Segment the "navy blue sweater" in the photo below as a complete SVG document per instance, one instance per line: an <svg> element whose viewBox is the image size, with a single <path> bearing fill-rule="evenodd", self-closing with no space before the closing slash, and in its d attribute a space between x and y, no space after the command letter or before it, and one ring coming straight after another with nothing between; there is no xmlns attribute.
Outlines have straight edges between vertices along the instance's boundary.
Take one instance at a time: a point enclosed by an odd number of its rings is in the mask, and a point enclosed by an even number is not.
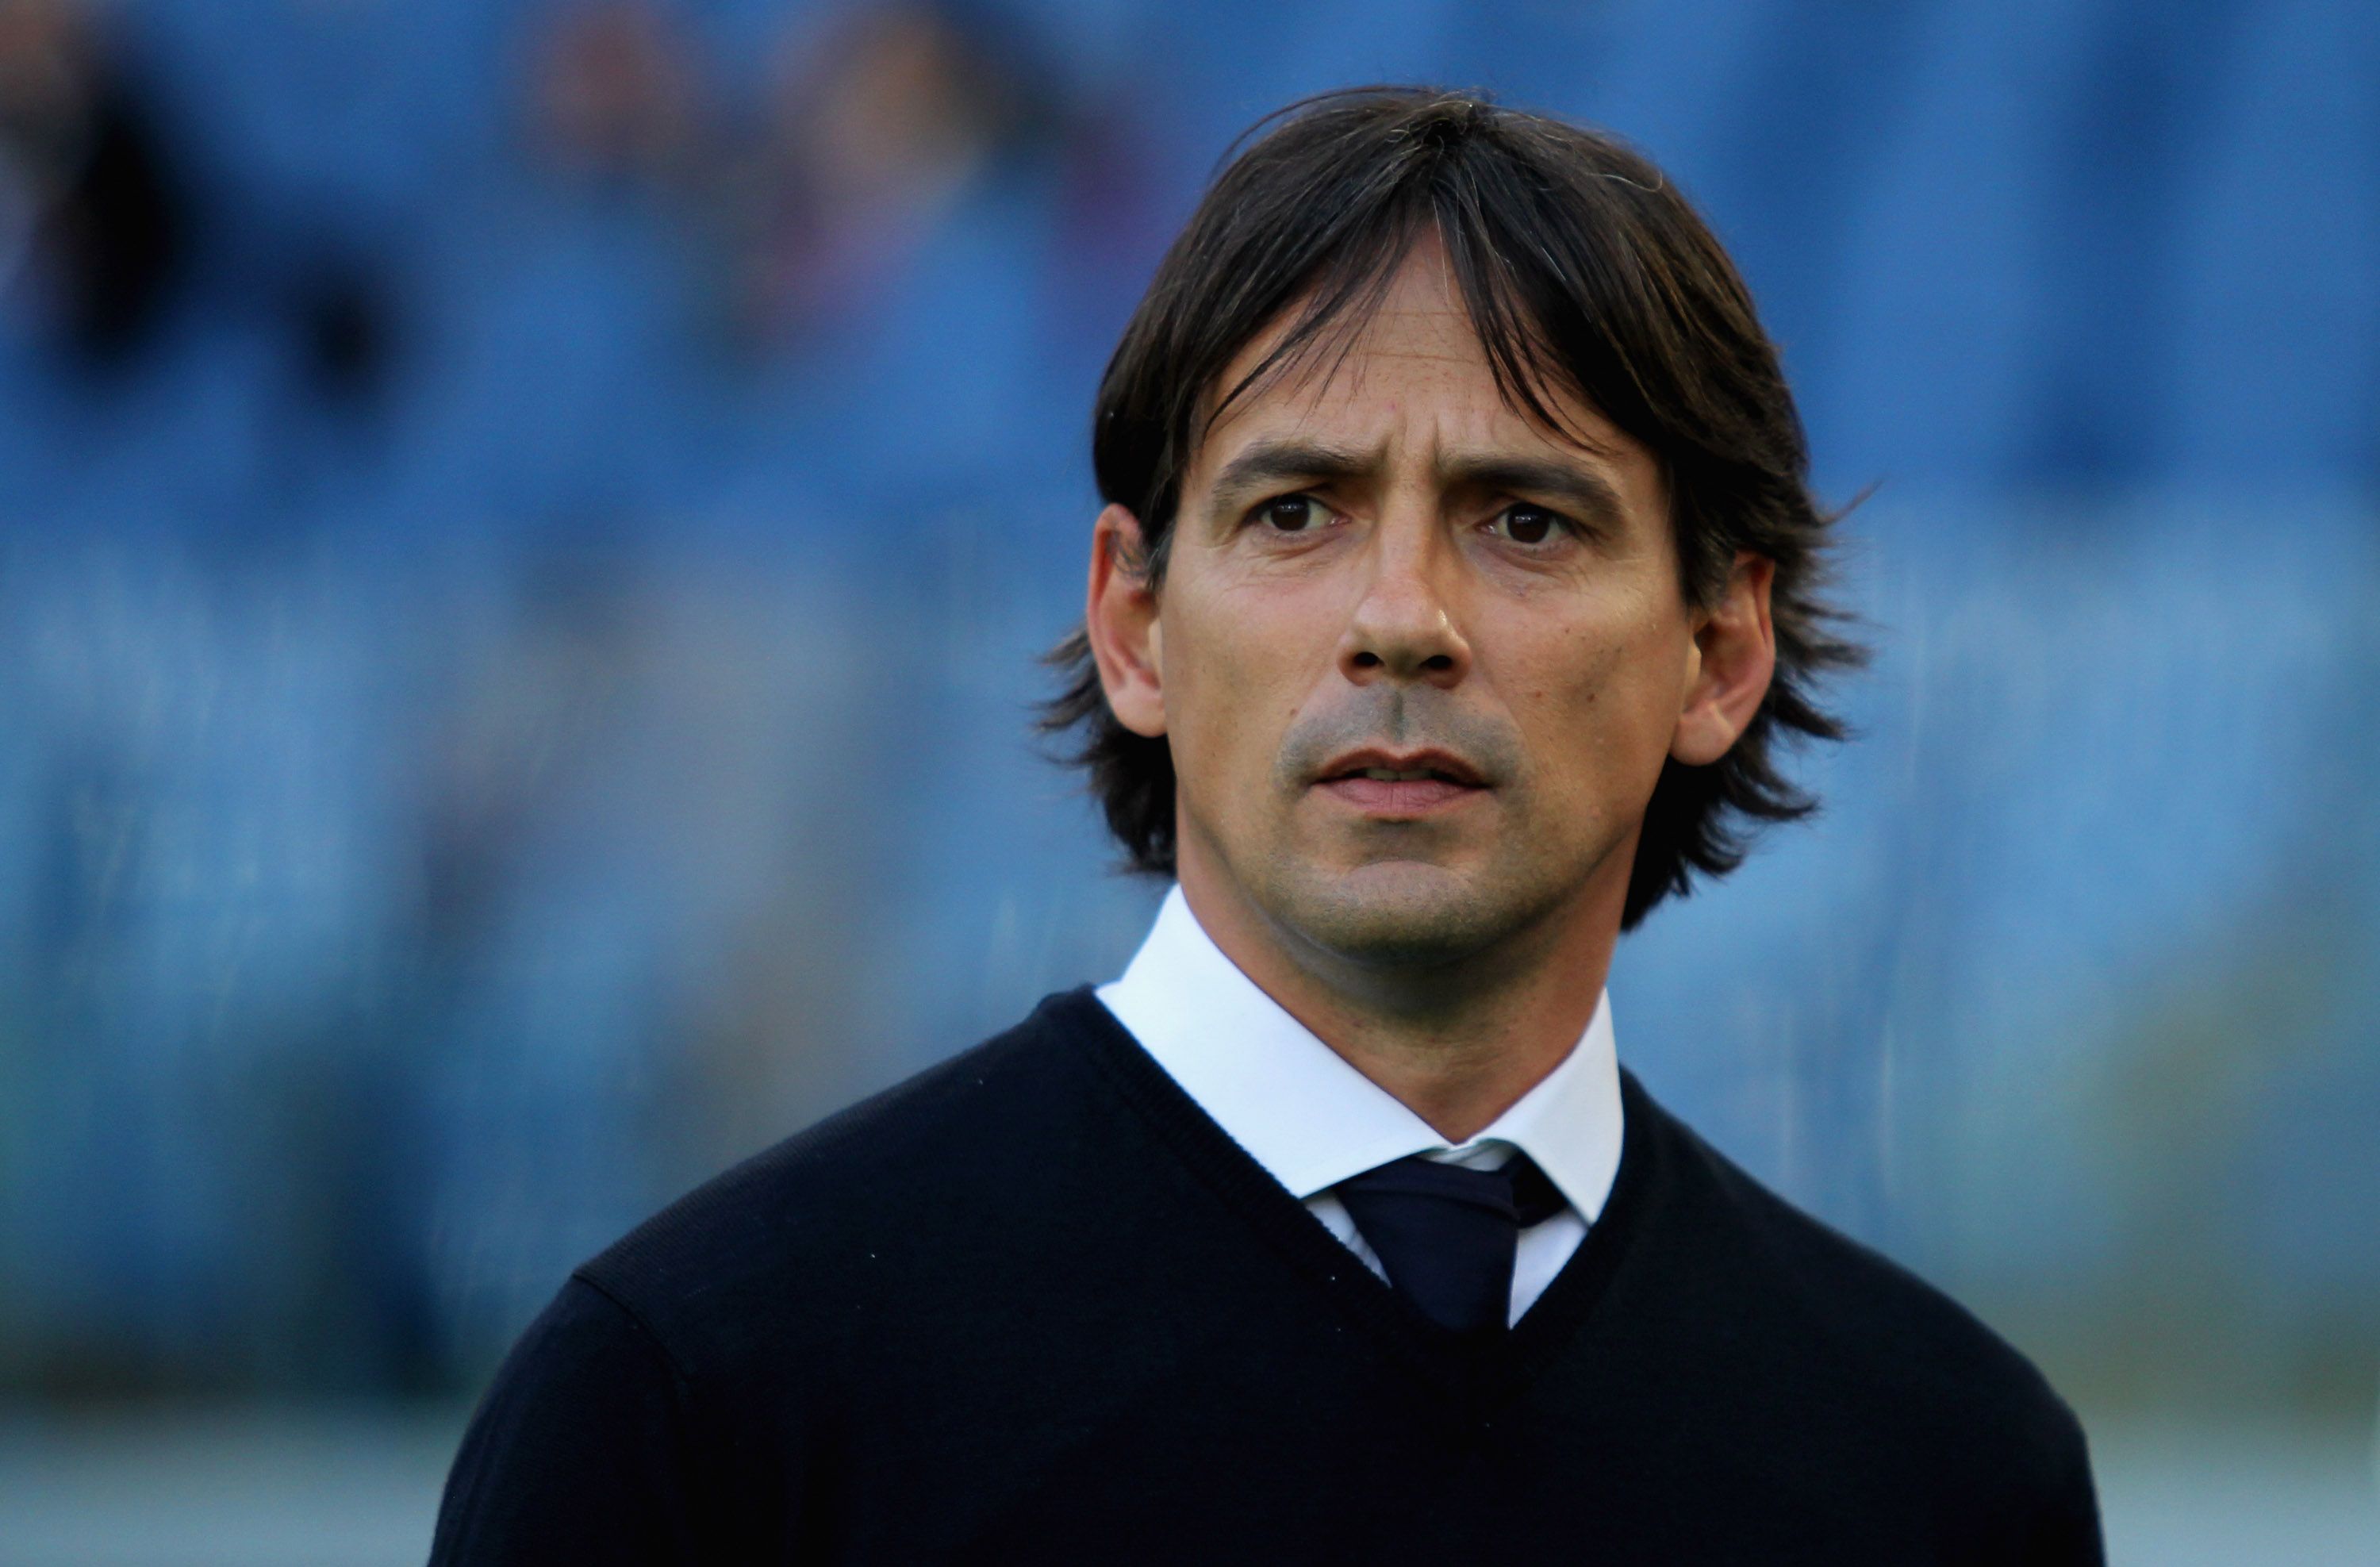
<svg viewBox="0 0 2380 1567"><path fill-rule="evenodd" d="M1625 1148L1608 1208L1564 1269L1509 1336L1479 1342L1442 1333L1363 1266L1203 1113L1085 990L1050 997L1017 1028L770 1150L681 1200L578 1270L510 1354L467 1435L445 1492L434 1562L682 1563L997 1561L1537 1562L2098 1562L2101 1548L2083 1439L2074 1416L2025 1360L1943 1294L1787 1205L1707 1146L1624 1074Z"/></svg>

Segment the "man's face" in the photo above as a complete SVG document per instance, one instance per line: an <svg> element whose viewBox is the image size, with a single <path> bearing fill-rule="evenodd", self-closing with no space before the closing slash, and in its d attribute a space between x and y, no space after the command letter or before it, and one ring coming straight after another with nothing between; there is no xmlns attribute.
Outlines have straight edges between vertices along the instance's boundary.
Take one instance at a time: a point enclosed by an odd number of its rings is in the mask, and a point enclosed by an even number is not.
<svg viewBox="0 0 2380 1567"><path fill-rule="evenodd" d="M1231 900L1294 943L1365 966L1434 966L1551 937L1602 910L1614 929L1642 816L1699 680L1698 617L1683 600L1659 467L1645 448L1574 401L1558 410L1590 447L1544 430L1506 404L1438 247L1417 247L1345 357L1245 397L1207 436L1185 479L1168 565L1145 639L1148 691L1110 695L1125 723L1168 735L1178 782L1180 875L1196 905ZM1220 378L1234 385L1275 340L1264 334Z"/></svg>

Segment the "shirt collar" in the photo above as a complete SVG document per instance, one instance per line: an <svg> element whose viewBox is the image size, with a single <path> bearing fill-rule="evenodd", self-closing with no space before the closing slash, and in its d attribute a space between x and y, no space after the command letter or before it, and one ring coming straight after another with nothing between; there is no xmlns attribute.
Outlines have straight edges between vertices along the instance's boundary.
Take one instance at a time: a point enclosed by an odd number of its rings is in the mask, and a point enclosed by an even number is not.
<svg viewBox="0 0 2380 1567"><path fill-rule="evenodd" d="M1411 1110L1366 1077L1293 1017L1232 962L1203 930L1177 883L1168 893L1146 941L1122 977L1095 993L1176 1083L1259 1164L1301 1201L1379 1164L1414 1154L1463 1154L1494 1139L1524 1150L1586 1221L1597 1218L1617 1171L1622 1135L1621 1099L1607 990L1579 1041L1553 1070L1470 1142L1452 1146Z"/></svg>

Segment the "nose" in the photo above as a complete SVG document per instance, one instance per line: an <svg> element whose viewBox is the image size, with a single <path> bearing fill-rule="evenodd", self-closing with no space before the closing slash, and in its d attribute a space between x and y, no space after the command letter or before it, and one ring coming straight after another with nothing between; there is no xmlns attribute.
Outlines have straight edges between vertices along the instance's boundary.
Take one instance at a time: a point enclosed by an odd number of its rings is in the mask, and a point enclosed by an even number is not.
<svg viewBox="0 0 2380 1567"><path fill-rule="evenodd" d="M1472 653L1457 625L1439 575L1452 566L1427 527L1398 530L1383 527L1371 555L1371 571L1342 639L1339 662L1345 678L1359 685L1381 678L1425 682L1448 688L1459 683L1468 672Z"/></svg>

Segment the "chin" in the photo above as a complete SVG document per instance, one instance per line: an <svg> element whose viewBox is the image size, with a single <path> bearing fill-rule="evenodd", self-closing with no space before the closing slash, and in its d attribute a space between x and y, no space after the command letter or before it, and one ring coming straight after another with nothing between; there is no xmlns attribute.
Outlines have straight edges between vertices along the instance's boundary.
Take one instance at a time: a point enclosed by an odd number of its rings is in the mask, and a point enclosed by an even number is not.
<svg viewBox="0 0 2380 1567"><path fill-rule="evenodd" d="M1378 861L1349 869L1305 865L1277 881L1268 901L1274 917L1304 938L1345 961L1369 967L1432 967L1462 962L1510 935L1530 904L1509 886L1492 893L1465 874L1419 860Z"/></svg>

